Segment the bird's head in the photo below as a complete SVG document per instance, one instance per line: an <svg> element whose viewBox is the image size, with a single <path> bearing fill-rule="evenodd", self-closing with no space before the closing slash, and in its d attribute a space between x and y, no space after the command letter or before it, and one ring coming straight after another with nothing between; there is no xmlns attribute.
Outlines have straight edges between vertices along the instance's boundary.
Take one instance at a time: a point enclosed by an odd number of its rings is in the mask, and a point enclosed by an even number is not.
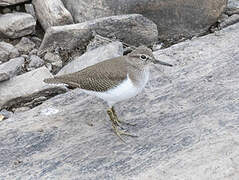
<svg viewBox="0 0 239 180"><path fill-rule="evenodd" d="M130 53L128 55L129 57L136 58L139 60L140 60L144 63L142 64L148 64L152 63L155 64L159 64L167 66L174 66L170 64L156 59L155 58L153 54L151 49L150 49L145 46L140 46L134 50Z"/></svg>

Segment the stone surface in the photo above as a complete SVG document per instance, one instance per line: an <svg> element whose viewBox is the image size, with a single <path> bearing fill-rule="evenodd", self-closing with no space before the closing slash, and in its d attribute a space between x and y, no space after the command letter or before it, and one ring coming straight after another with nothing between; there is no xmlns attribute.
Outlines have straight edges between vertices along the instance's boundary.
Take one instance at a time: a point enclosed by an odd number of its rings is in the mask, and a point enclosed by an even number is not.
<svg viewBox="0 0 239 180"><path fill-rule="evenodd" d="M107 59L108 59L116 57L124 55L123 54L123 46L121 42L114 42L105 46L99 47L91 51L89 51L82 55L78 57L75 57L74 59L61 69L57 75L61 75L75 72L83 69L87 67L103 61Z"/></svg>
<svg viewBox="0 0 239 180"><path fill-rule="evenodd" d="M33 5L34 5L37 17L41 24L45 31L46 29L52 26L56 26L68 24L72 24L73 23L73 19L69 11L66 9L61 1L62 0L43 0L45 1L39 0L33 0Z"/></svg>
<svg viewBox="0 0 239 180"><path fill-rule="evenodd" d="M218 18L221 14L226 6L227 0L167 0L122 0L118 1L100 0L63 0L63 2L68 9L72 14L76 22L82 22L96 18L109 16L123 14L130 14L134 13L141 14L155 22L157 24L159 32L159 37L164 40L168 38L175 38L177 39L183 36L190 36L201 33L207 31L210 26L216 22Z"/></svg>
<svg viewBox="0 0 239 180"><path fill-rule="evenodd" d="M46 97L50 96L54 94L61 93L66 91L66 88L62 86L56 86L48 85L43 82L43 79L48 78L53 76L51 74L46 67L42 67L24 74L11 79L11 80L0 83L0 109L6 109L18 107L21 105L28 104L33 101L34 104L34 99L42 96Z"/></svg>
<svg viewBox="0 0 239 180"><path fill-rule="evenodd" d="M12 59L7 62L0 65L0 84L2 80L3 81L4 81L9 79L21 73L23 68L24 62L25 59L23 57L20 57Z"/></svg>
<svg viewBox="0 0 239 180"><path fill-rule="evenodd" d="M224 28L231 25L239 22L239 14L233 14L233 15L224 20L223 22L219 24L220 29L221 28Z"/></svg>
<svg viewBox="0 0 239 180"><path fill-rule="evenodd" d="M45 102L41 105L27 112L18 114L2 122L0 126L0 164L1 178L5 180L11 180L18 176L24 179L68 179L97 180L101 179L110 180L126 179L133 180L237 180L239 176L239 77L238 69L239 65L238 57L239 51L239 23L218 32L178 44L166 49L155 52L155 57L175 65L171 68L158 66L153 68L150 82L144 91L136 97L118 104L115 107L120 119L137 124L136 126L124 126L128 131L137 134L138 138L126 138L127 144L122 143L111 130L111 125L106 113L107 105L98 99L87 95L78 90L71 91L62 95L57 96ZM86 122L91 122L93 126L88 126Z"/></svg>
<svg viewBox="0 0 239 180"><path fill-rule="evenodd" d="M47 30L40 48L42 51L46 50L50 48L59 47L65 49L84 48L89 42L93 37L93 31L102 36L107 37L115 37L119 39L128 44L137 46L142 44L147 45L151 45L157 40L158 36L157 26L151 21L141 15L137 14L131 14L133 15L128 15L114 16L103 18L93 20L82 23L70 25L52 27Z"/></svg>
<svg viewBox="0 0 239 180"><path fill-rule="evenodd" d="M19 4L20 3L27 2L30 0L0 0L0 8L2 6L3 7L11 5Z"/></svg>
<svg viewBox="0 0 239 180"><path fill-rule="evenodd" d="M59 61L61 61L61 57L57 54L51 53L52 52L47 52L44 56L44 60L51 63Z"/></svg>
<svg viewBox="0 0 239 180"><path fill-rule="evenodd" d="M34 49L36 45L35 44L35 43L28 38L24 37L22 38L21 38L20 42L15 46L19 51L19 52L23 54L27 54L31 52L30 51Z"/></svg>
<svg viewBox="0 0 239 180"><path fill-rule="evenodd" d="M3 62L5 62L12 58L14 58L20 55L19 54L19 53L17 49L12 45L3 41L1 42L0 43L0 60Z"/></svg>
<svg viewBox="0 0 239 180"><path fill-rule="evenodd" d="M228 15L239 14L239 0L228 0L228 5L226 11L226 12Z"/></svg>
<svg viewBox="0 0 239 180"><path fill-rule="evenodd" d="M25 4L25 9L27 13L32 15L35 19L37 19L34 7L32 4Z"/></svg>
<svg viewBox="0 0 239 180"><path fill-rule="evenodd" d="M32 16L32 15L25 13L21 13L15 12L17 13L10 13L2 15L0 15L0 36L4 36L8 38L18 38L27 35L32 34L35 30L36 21Z"/></svg>
<svg viewBox="0 0 239 180"><path fill-rule="evenodd" d="M44 57L44 59L45 61L50 63L51 65L49 66L48 64L47 66L53 74L55 74L62 68L63 64L63 63L60 56L57 54L49 52L47 52Z"/></svg>
<svg viewBox="0 0 239 180"><path fill-rule="evenodd" d="M228 2L227 7L230 8L235 9L239 9L239 0L228 0Z"/></svg>
<svg viewBox="0 0 239 180"><path fill-rule="evenodd" d="M40 67L44 65L45 61L44 63L44 60L43 60L39 57L35 55L31 55L29 60L30 62L28 65L28 70L32 70Z"/></svg>
<svg viewBox="0 0 239 180"><path fill-rule="evenodd" d="M4 119L7 119L10 118L13 115L13 113L9 111L6 110L6 109L4 109L0 111L0 117L2 115L2 117L4 117ZM2 120L4 120L2 119ZM1 118L0 118L1 119ZM0 121L1 121L1 120Z"/></svg>

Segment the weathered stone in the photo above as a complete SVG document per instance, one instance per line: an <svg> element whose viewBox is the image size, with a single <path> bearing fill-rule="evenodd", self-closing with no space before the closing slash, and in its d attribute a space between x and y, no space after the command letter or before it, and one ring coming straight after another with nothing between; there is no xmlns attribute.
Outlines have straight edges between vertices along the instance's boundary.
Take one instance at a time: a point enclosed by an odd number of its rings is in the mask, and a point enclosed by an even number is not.
<svg viewBox="0 0 239 180"><path fill-rule="evenodd" d="M93 19L115 15L124 14L130 14L134 13L141 14L156 23L158 27L159 33L159 37L162 39L175 38L177 39L183 36L192 36L207 31L210 26L216 22L218 18L221 14L226 6L227 0L176 0L178 1L172 0L128 0L117 1L101 0L63 0L63 2L68 9L71 13L76 23L77 22L82 22Z"/></svg>
<svg viewBox="0 0 239 180"><path fill-rule="evenodd" d="M236 23L239 22L239 14L233 14L233 15L229 17L219 24L220 29L221 28L224 28Z"/></svg>
<svg viewBox="0 0 239 180"><path fill-rule="evenodd" d="M35 19L37 19L34 7L32 4L25 4L25 9L27 13L32 15L34 18Z"/></svg>
<svg viewBox="0 0 239 180"><path fill-rule="evenodd" d="M71 73L81 70L87 67L103 61L107 59L113 58L115 57L122 56L123 54L123 47L122 43L118 42L114 42L109 44L108 45L97 48L91 51L86 52L86 53L79 57L75 57L72 61L62 68L57 75L59 75Z"/></svg>
<svg viewBox="0 0 239 180"><path fill-rule="evenodd" d="M24 37L20 40L20 42L15 46L19 51L20 53L27 54L32 50L34 49L36 45L35 44L35 43L28 38Z"/></svg>
<svg viewBox="0 0 239 180"><path fill-rule="evenodd" d="M17 57L19 58L12 59L7 62L0 65L0 84L2 80L3 81L4 81L9 79L21 73L22 71L22 70L24 63L24 58L22 57Z"/></svg>
<svg viewBox="0 0 239 180"><path fill-rule="evenodd" d="M10 118L13 114L12 112L8 111L5 109L4 109L0 111L0 117L1 115L5 118L3 119L6 119ZM1 121L1 120L0 119L0 121Z"/></svg>
<svg viewBox="0 0 239 180"><path fill-rule="evenodd" d="M0 109L7 108L19 107L21 105L34 101L35 98L43 96L48 97L54 94L56 94L61 93L66 91L66 88L63 86L58 86L48 85L43 82L43 79L48 78L53 76L51 74L46 67L42 67L24 74L11 79L11 80L0 83Z"/></svg>
<svg viewBox="0 0 239 180"><path fill-rule="evenodd" d="M228 0L227 8L234 9L239 9L239 0Z"/></svg>
<svg viewBox="0 0 239 180"><path fill-rule="evenodd" d="M36 45L37 48L39 48L41 44L42 41L43 40L35 36L34 35L31 39Z"/></svg>
<svg viewBox="0 0 239 180"><path fill-rule="evenodd" d="M127 101L115 105L119 118L128 122L136 123L136 126L123 126L131 133L136 133L139 137L135 138L125 137L127 144L121 142L111 129L111 124L106 112L107 105L97 98L89 96L79 90L75 90L55 97L45 102L41 105L29 111L17 114L7 120L2 122L0 126L0 167L2 179L14 179L19 176L23 179L42 179L119 180L123 179L140 180L237 180L239 176L239 133L238 129L239 123L239 65L238 61L239 55L239 24L235 24L219 32L178 44L166 49L155 52L155 57L175 65L171 68L156 66L152 70L151 80L143 93ZM87 124L89 121L94 124L90 128Z"/></svg>
<svg viewBox="0 0 239 180"><path fill-rule="evenodd" d="M86 51L90 51L99 47L104 46L116 40L113 39L113 40L109 38L103 37L99 35L95 34L97 35L94 35L94 37L89 43L86 48Z"/></svg>
<svg viewBox="0 0 239 180"><path fill-rule="evenodd" d="M60 56L58 54L50 53L52 52L47 52L44 57L44 60L47 62L51 63L51 66L47 65L49 66L47 66L50 71L54 74L55 74L62 68L63 64L63 63Z"/></svg>
<svg viewBox="0 0 239 180"><path fill-rule="evenodd" d="M39 57L35 55L31 55L29 61L30 59L30 63L28 65L28 70L32 70L40 67L44 65L44 60L43 60Z"/></svg>
<svg viewBox="0 0 239 180"><path fill-rule="evenodd" d="M38 51L37 49L34 49L30 51L29 55L37 55Z"/></svg>
<svg viewBox="0 0 239 180"><path fill-rule="evenodd" d="M51 63L59 61L61 61L61 57L57 54L51 53L52 52L47 52L44 57L44 60Z"/></svg>
<svg viewBox="0 0 239 180"><path fill-rule="evenodd" d="M6 6L13 5L25 2L28 2L30 0L0 0L0 8L2 5L2 7Z"/></svg>
<svg viewBox="0 0 239 180"><path fill-rule="evenodd" d="M131 14L133 15L128 15L114 16L103 18L93 20L82 23L70 25L52 27L47 30L40 48L43 51L49 49L49 48L60 47L64 49L85 48L88 43L92 38L93 31L102 36L107 37L115 37L119 39L128 44L137 46L143 44L147 45L151 45L157 40L158 36L157 26L151 21L141 15L137 14Z"/></svg>
<svg viewBox="0 0 239 180"><path fill-rule="evenodd" d="M226 9L226 12L228 15L239 14L239 0L228 0L228 5Z"/></svg>
<svg viewBox="0 0 239 180"><path fill-rule="evenodd" d="M33 2L32 2L35 8L37 17L41 24L45 31L46 29L52 26L56 26L68 24L73 24L73 19L69 11L66 9L61 1L62 0L43 0L45 1L39 0L33 0Z"/></svg>
<svg viewBox="0 0 239 180"><path fill-rule="evenodd" d="M34 32L35 30L36 21L35 20L30 14L24 13L7 13L9 14L0 15L0 35L4 36L8 38L18 38L23 36L28 35Z"/></svg>
<svg viewBox="0 0 239 180"><path fill-rule="evenodd" d="M14 58L20 55L19 54L19 53L17 49L12 45L8 43L2 41L1 43L0 41L0 60L3 62L5 62L12 58Z"/></svg>

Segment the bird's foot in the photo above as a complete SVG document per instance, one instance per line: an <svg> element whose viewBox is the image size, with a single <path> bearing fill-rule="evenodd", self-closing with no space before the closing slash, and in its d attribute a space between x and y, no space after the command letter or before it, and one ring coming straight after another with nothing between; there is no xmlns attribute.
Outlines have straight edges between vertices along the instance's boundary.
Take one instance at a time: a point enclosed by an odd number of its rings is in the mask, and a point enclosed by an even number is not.
<svg viewBox="0 0 239 180"><path fill-rule="evenodd" d="M107 110L107 114L109 115L110 119L112 122L112 126L115 133L124 143L125 141L122 137L121 135L124 135L134 137L138 137L135 135L133 135L126 132L122 130L119 130L118 127L122 129L125 129L119 124L124 123L124 122L118 120L118 118L113 108L111 108ZM128 124L130 123L126 123L124 124Z"/></svg>
<svg viewBox="0 0 239 180"><path fill-rule="evenodd" d="M126 132L118 129L117 126L117 124L116 126L113 122L112 125L112 126L115 133L120 139L122 141L125 143L127 142L122 138L121 134L122 135L124 135L132 137L139 137L136 135L134 135Z"/></svg>
<svg viewBox="0 0 239 180"><path fill-rule="evenodd" d="M107 110L107 114L109 115L110 119L114 125L118 126L122 128L122 129L124 128L120 126L122 125L120 125L120 121L118 119L116 113L115 115L115 111L111 110L113 109L111 108Z"/></svg>
<svg viewBox="0 0 239 180"><path fill-rule="evenodd" d="M112 111L113 115L115 118L115 120L114 120L117 125L120 126L120 124L131 125L129 126L134 126L137 124L133 123L135 124L131 123L129 123L118 119L118 117L115 110L113 106L112 107L110 110Z"/></svg>

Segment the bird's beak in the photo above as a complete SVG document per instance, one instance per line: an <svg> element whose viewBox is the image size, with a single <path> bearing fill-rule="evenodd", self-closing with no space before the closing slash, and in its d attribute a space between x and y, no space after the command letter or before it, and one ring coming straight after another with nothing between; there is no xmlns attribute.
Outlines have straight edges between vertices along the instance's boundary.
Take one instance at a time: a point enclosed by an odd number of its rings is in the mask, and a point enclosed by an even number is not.
<svg viewBox="0 0 239 180"><path fill-rule="evenodd" d="M153 61L154 64L159 64L171 67L174 65L161 61L154 58Z"/></svg>

